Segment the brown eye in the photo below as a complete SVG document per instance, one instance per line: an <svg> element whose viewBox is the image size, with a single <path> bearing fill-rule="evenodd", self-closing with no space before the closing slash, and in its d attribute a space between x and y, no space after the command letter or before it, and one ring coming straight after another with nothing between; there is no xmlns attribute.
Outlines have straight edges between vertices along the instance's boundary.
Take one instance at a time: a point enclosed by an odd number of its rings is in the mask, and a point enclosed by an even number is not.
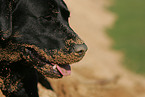
<svg viewBox="0 0 145 97"><path fill-rule="evenodd" d="M41 16L40 18L39 16L39 21L43 22L44 23L52 20L52 17L50 16Z"/></svg>

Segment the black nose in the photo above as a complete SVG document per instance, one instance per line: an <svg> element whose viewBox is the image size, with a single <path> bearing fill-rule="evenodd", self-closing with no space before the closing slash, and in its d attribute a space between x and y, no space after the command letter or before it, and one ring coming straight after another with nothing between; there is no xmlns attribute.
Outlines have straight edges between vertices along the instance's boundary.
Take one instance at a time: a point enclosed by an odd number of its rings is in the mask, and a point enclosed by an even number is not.
<svg viewBox="0 0 145 97"><path fill-rule="evenodd" d="M87 44L76 44L75 46L74 44L74 49L75 53L76 53L80 55L84 55L88 48L86 45Z"/></svg>

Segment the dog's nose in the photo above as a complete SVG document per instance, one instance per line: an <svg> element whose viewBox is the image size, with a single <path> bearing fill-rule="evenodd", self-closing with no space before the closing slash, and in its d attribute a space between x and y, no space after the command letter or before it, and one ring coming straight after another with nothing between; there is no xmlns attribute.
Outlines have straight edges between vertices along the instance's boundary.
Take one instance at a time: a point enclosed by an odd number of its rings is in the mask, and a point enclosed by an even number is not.
<svg viewBox="0 0 145 97"><path fill-rule="evenodd" d="M87 44L76 44L75 46L74 44L74 49L75 53L76 53L80 55L84 55L88 48L86 45Z"/></svg>

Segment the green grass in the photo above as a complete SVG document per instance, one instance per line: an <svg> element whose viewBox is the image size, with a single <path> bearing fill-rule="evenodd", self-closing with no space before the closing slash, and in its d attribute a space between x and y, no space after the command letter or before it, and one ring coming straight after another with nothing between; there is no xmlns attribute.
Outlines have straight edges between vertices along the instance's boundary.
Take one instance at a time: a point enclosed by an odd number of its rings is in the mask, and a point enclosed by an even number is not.
<svg viewBox="0 0 145 97"><path fill-rule="evenodd" d="M114 28L109 30L109 34L113 39L115 42L113 48L124 52L125 56L124 63L126 67L132 70L137 73L145 75L145 0L114 0L115 3L114 3L113 7L109 8L110 10L118 15L118 21L117 19L115 26L114 24Z"/></svg>

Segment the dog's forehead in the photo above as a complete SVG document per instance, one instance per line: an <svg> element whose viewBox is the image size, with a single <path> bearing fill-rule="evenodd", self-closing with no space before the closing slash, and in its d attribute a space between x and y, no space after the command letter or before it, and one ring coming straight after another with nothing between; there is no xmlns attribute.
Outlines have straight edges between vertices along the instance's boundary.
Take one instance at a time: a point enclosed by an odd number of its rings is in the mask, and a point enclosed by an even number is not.
<svg viewBox="0 0 145 97"><path fill-rule="evenodd" d="M35 5L37 4L38 5L43 5L43 7L47 7L46 6L48 7L48 4L51 4L53 6L63 7L63 8L67 9L67 5L65 4L64 0L13 0L13 2L17 4L20 3L24 3L24 2L28 4L30 3L31 5L31 3Z"/></svg>
<svg viewBox="0 0 145 97"><path fill-rule="evenodd" d="M64 1L65 0L47 0L44 2L48 3L47 2L51 3L49 2L54 3L51 5L55 5L53 6L57 7L57 9L62 8L60 9L68 10L67 6Z"/></svg>
<svg viewBox="0 0 145 97"><path fill-rule="evenodd" d="M67 6L64 1L65 0L55 0L55 1L58 5L58 6L62 7L67 10Z"/></svg>
<svg viewBox="0 0 145 97"><path fill-rule="evenodd" d="M68 9L64 1L62 0L13 0L14 4L15 4L14 6L14 10L15 10L19 7L20 7L19 10L21 9L25 9L29 11L27 12L30 12L34 15L38 16L38 17L42 15L47 14L50 12L48 11L53 11L54 9L59 12L60 10L61 12L61 8L62 9L66 11L68 11Z"/></svg>

